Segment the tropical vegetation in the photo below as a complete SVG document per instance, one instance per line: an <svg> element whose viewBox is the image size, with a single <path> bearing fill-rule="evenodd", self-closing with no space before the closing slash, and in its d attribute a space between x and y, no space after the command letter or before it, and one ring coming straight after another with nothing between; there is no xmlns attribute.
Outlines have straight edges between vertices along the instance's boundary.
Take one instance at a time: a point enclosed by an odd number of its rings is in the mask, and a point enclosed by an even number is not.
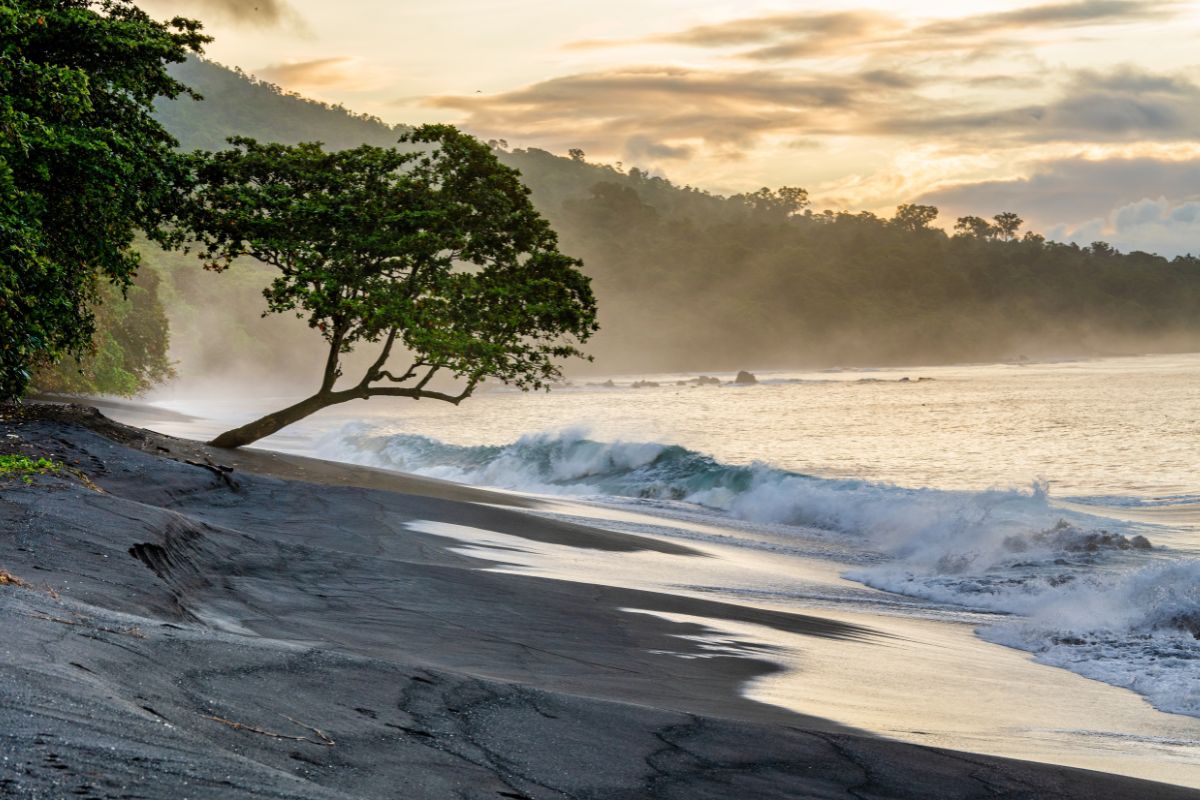
<svg viewBox="0 0 1200 800"><path fill-rule="evenodd" d="M401 135L401 149L365 146L330 152L318 144L262 144L250 138L231 138L232 149L194 155L193 192L179 219L185 233L200 243L200 258L210 270L223 271L244 255L272 268L275 275L264 291L269 312L295 314L324 339L327 350L318 390L307 399L215 438L215 446L236 447L251 443L322 408L355 399L398 397L461 403L487 378L528 390L544 388L561 376L561 359L584 355L578 348L595 330L595 302L580 262L558 251L556 234L532 206L516 172L500 163L490 147L448 125L429 125ZM345 382L344 356L365 345L377 346L371 361L352 381ZM451 393L430 385L441 372L459 384ZM393 356L409 359L407 369L392 371Z"/></svg>
<svg viewBox="0 0 1200 800"><path fill-rule="evenodd" d="M141 261L132 243L139 230L151 239L161 239L183 176L175 140L152 115L154 101L188 95L188 88L166 70L202 48L207 40L197 23L180 17L166 23L156 22L127 0L3 0L0 4L0 398L19 397L26 389L36 368L70 355L82 356L92 344L95 327L93 308L109 284L122 291L130 285ZM166 373L149 366L147 380Z"/></svg>

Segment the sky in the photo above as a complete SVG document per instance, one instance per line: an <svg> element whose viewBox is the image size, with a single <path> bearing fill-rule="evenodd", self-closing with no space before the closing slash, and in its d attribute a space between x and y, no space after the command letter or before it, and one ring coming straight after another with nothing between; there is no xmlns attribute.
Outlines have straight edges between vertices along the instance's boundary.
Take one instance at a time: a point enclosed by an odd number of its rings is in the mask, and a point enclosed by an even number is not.
<svg viewBox="0 0 1200 800"><path fill-rule="evenodd" d="M201 19L215 38L206 55L312 98L338 103L393 123L452 122L481 137L561 153L580 147L591 161L623 164L722 194L784 185L808 188L816 207L889 214L901 202L936 204L947 227L960 215L1017 211L1032 229L1084 245L1101 238L1127 250L1200 253L1200 0L1080 0L1022 3L991 0L864 2L737 0L439 0L143 0L155 16L180 14Z"/></svg>

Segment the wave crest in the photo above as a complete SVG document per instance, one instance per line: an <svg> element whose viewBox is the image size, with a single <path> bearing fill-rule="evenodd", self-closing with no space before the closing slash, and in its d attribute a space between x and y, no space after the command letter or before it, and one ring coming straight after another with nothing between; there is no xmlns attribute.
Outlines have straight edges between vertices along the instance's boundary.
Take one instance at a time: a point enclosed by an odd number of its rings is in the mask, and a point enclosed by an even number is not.
<svg viewBox="0 0 1200 800"><path fill-rule="evenodd" d="M510 444L490 446L453 445L418 435L381 433L365 425L351 424L322 441L320 451L335 458L460 482L541 494L662 500L688 503L744 521L819 529L852 535L915 568L962 573L968 566L976 571L1012 560L1017 553L1023 558L1074 550L1127 549L1149 543L1094 528L1098 521L1082 514L1069 514L1053 507L1045 483L1035 483L1027 489L995 489L976 492L910 488L858 479L817 477L761 464L731 465L678 445L647 442L595 442L582 427L527 435Z"/></svg>
<svg viewBox="0 0 1200 800"><path fill-rule="evenodd" d="M1043 482L1026 488L968 492L904 487L862 480L813 477L760 464L730 465L677 445L637 442L596 442L582 428L528 435L508 445L462 447L411 434L386 434L362 425L351 425L324 440L322 453L340 459L451 480L534 493L683 502L730 518L774 525L801 536L796 527L836 534L885 559L871 558L845 576L875 588L935 602L1014 615L980 631L986 639L1033 652L1038 660L1140 692L1163 710L1200 716L1200 685L1194 686L1194 665L1200 661L1200 560L1161 562L1148 539L1111 520L1055 507Z"/></svg>

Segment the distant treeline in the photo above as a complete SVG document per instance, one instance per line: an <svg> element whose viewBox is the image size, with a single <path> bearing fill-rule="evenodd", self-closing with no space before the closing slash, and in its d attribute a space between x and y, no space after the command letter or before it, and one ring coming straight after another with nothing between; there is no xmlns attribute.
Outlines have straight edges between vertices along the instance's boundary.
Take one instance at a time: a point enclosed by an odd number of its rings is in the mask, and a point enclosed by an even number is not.
<svg viewBox="0 0 1200 800"><path fill-rule="evenodd" d="M602 335L596 340L602 364L611 357L624 368L699 369L720 367L911 363L1199 349L1200 345L1200 258L1185 256L1170 260L1144 252L1121 254L1102 241L1087 247L1045 241L1039 234L1020 231L1021 219L1013 212L959 219L952 234L932 226L938 211L931 206L902 206L890 220L869 213L813 212L797 189L719 198L677 187L637 170L592 184L582 197L565 194L575 164L539 151L516 151L508 159L523 172L570 251L586 261L600 300ZM542 186L559 194L550 203Z"/></svg>
<svg viewBox="0 0 1200 800"><path fill-rule="evenodd" d="M631 169L590 163L580 150L565 157L495 142L503 160L521 171L538 207L560 233L564 251L584 259L599 299L601 331L588 349L598 357L593 368L602 372L937 362L1200 349L1200 259L1189 256L1169 260L1147 253L1120 254L1101 241L1088 247L1050 242L1020 229L1021 219L1010 209L987 210L987 217L963 217L946 233L931 206L902 206L890 220L868 213L813 211L803 190L786 188L722 197ZM321 141L334 148L393 144L402 129L339 107L316 103L213 63L194 60L175 69L176 76L204 96L204 102L183 99L159 106L157 116L186 149L220 149L232 134L279 142ZM161 291L185 373L233 368L240 356L261 365L265 354L287 374L315 360L304 348L305 331L279 320L259 321L260 289L268 277L251 267L225 275L206 274L189 258L147 248L147 263L163 280Z"/></svg>

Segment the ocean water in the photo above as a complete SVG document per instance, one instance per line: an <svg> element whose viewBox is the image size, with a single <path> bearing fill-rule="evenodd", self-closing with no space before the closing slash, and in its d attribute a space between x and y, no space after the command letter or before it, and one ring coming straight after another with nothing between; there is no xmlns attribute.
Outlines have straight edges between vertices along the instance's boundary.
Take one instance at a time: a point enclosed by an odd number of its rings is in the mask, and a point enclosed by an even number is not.
<svg viewBox="0 0 1200 800"><path fill-rule="evenodd" d="M707 516L719 524L756 523L768 526L773 540L838 539L846 578L912 598L1005 615L979 629L982 638L1035 653L1038 660L1139 692L1160 710L1200 717L1200 355L1183 355L1055 363L799 373L761 372L756 386L681 386L687 375L616 377L613 387L581 383L541 396L494 391L456 408L414 403L350 414L355 420L329 420L314 449L325 456L478 485ZM632 389L635 380L660 384Z"/></svg>
<svg viewBox="0 0 1200 800"><path fill-rule="evenodd" d="M986 669L1014 676L989 714L999 720L1008 704L1030 719L1061 695L1093 696L1050 679L1036 692L1021 665L1029 660L1126 690L1180 725L1128 711L1119 719L1105 709L1124 701L1078 700L1061 718L1089 705L1064 762L1114 769L1103 746L1081 759L1077 742L1116 737L1124 758L1135 747L1148 747L1145 763L1121 768L1150 778L1171 758L1192 770L1179 781L1200 784L1200 499L1200 354L1059 362L812 372L760 372L758 385L734 386L731 374L717 374L721 385L692 385L693 375L622 376L578 382L546 394L487 391L456 408L435 402L361 403L332 410L265 441L264 446L556 499L558 514L710 546L724 558L686 576L668 566L645 566L654 588L702 593L741 602L864 618L886 618L929 644L924 654L960 652L962 641L938 631L967 629L977 642L1009 647L1015 661L998 660ZM758 696L908 737L903 729L860 710L820 705L837 692L815 693L794 680L789 687L759 687ZM605 564L558 553L509 568L585 581L602 574L636 575L636 560ZM969 681L943 704L946 732L956 730L952 717L979 687ZM208 425L218 426L250 416L244 407L207 406ZM1056 756L990 743L976 749L1056 761ZM810 686L819 685L819 653L809 652L805 668ZM982 673L969 646L953 670ZM892 718L912 717L920 699L895 705ZM488 538L464 536L464 547L486 555ZM969 735L961 730L938 742L970 748ZM1034 735L1023 730L1006 734L1013 741ZM891 671L877 679L905 683Z"/></svg>

